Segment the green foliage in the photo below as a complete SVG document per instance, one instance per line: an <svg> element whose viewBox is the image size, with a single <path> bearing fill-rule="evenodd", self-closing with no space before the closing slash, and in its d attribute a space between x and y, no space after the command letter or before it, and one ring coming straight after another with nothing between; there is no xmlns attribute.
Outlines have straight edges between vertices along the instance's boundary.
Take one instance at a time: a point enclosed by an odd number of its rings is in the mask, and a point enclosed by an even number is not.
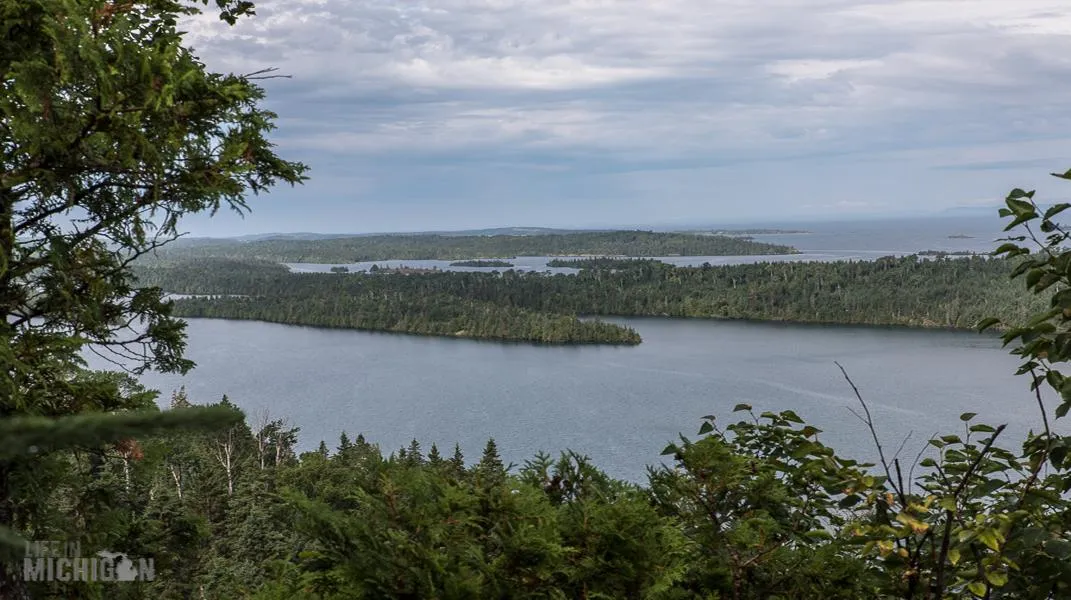
<svg viewBox="0 0 1071 600"><path fill-rule="evenodd" d="M185 324L173 317L159 290L136 287L130 268L131 261L177 237L177 223L183 215L229 208L245 211L247 198L279 182L296 183L303 179L304 166L277 158L267 137L275 116L257 106L264 96L254 77L211 73L183 43L177 21L195 14L204 2L71 0L1 0L0 7L0 425L8 434L0 461L0 535L12 539L11 529L36 536L94 534L91 516L114 515L106 487L95 484L75 497L102 509L66 518L49 504L78 477L79 453L99 454L107 443L169 427L204 425L212 414L193 411L183 415L123 414L152 404L144 393L110 377L83 372L81 353L90 350L124 361L136 372L149 368L182 373L193 365L183 357ZM243 0L215 0L221 19L231 22L252 12L252 4ZM26 587L0 562L0 597L26 597ZM51 449L26 455L26 443Z"/></svg>

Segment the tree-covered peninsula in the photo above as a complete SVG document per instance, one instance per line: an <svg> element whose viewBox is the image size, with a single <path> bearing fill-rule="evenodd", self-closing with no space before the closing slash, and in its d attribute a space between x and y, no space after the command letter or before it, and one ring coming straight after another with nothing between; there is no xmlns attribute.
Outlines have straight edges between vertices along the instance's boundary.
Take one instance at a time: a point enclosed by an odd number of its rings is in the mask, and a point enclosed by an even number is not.
<svg viewBox="0 0 1071 600"><path fill-rule="evenodd" d="M413 260L431 259L462 260L475 256L494 258L534 256L615 255L636 257L667 256L777 255L798 253L795 249L787 246L755 242L734 237L641 231L605 231L531 235L450 236L444 235L376 235L317 240L275 239L245 242L230 241L204 242L173 245L164 251L171 257L222 257L248 259L261 259L287 263L351 263L390 259Z"/></svg>
<svg viewBox="0 0 1071 600"><path fill-rule="evenodd" d="M241 295L247 298L193 298L177 300L174 308L179 316L255 319L273 322L486 338L562 342L637 343L635 332L614 329L616 325L581 321L580 316L654 316L770 320L791 322L949 328L970 328L989 315L1016 319L1041 309L1040 301L1022 297L1008 277L1013 267L1007 260L978 257L952 258L910 256L872 261L762 263L726 266L675 267L654 261L641 261L624 269L584 269L575 274L444 272L409 275L376 275L356 274L341 278L323 274L293 273L276 263L222 259L175 262L139 267L141 282L175 293L207 295Z"/></svg>

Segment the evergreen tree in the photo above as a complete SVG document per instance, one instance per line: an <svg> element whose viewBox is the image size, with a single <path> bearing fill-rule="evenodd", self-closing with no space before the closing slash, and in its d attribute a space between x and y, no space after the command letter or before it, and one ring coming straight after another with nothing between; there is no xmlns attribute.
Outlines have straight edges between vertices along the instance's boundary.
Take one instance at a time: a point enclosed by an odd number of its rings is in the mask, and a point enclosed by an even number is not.
<svg viewBox="0 0 1071 600"><path fill-rule="evenodd" d="M337 449L338 454L342 454L346 452L351 449L353 445L350 441L345 431L340 433L340 440Z"/></svg>
<svg viewBox="0 0 1071 600"><path fill-rule="evenodd" d="M130 262L177 237L182 215L225 208L245 210L247 193L258 193L278 182L297 183L303 179L304 166L278 159L266 137L275 116L257 107L263 95L253 76L211 74L183 43L178 20L198 12L196 4L137 0L119 3L49 0L4 1L0 14L0 288L0 426L12 434L3 440L9 451L0 455L0 536L11 541L14 529L39 536L60 535L38 520L52 483L42 473L63 470L62 451L77 447L92 450L121 439L134 439L167 426L228 427L234 417L194 409L158 414L141 397L133 398L108 379L81 374L81 352L89 343L139 372L147 368L183 373L193 365L184 356L183 323L173 317L160 289L137 287ZM0 598L24 598L30 592L0 560ZM242 0L217 0L221 17L229 22L252 12L252 3ZM12 444L34 440L49 451L26 452L33 444L14 449Z"/></svg>

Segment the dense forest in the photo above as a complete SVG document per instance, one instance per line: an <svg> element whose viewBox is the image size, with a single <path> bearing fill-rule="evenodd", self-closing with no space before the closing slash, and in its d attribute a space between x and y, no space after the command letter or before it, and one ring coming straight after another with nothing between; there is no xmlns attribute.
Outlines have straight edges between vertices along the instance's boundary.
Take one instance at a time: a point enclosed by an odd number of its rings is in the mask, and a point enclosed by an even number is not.
<svg viewBox="0 0 1071 600"><path fill-rule="evenodd" d="M465 295L462 289L455 286L428 286L419 284L427 278L463 274L446 272L410 274L406 271L377 269L370 273L336 277L326 274L292 274L285 266L265 261L243 261L231 259L204 260L157 263L138 269L140 281L176 293L216 296L176 300L177 314L188 317L247 319L281 323L430 335L558 344L638 344L642 339L633 329L614 324L582 319L559 311L538 311L519 306ZM244 289L251 293L224 291ZM232 294L244 297L222 297Z"/></svg>
<svg viewBox="0 0 1071 600"><path fill-rule="evenodd" d="M655 263L660 264L667 264L654 259L631 258L591 257L593 258L564 259L560 258L551 259L547 263L547 267L585 269L612 269L635 268L647 264Z"/></svg>
<svg viewBox="0 0 1071 600"><path fill-rule="evenodd" d="M964 417L972 435L937 438L922 463L940 464L942 475L919 476L916 493L821 444L820 432L792 412L755 414L747 404L736 407L742 420L705 418L697 437L687 436L665 448L667 465L651 467L645 486L612 479L580 454L536 455L519 466L505 464L492 438L479 457L465 457L459 449L412 444L387 453L361 434L297 454L298 429L266 413L246 417L224 397L217 407L237 414L236 423L211 433L148 435L91 453L70 453L66 475L40 519L39 535L75 535L129 556L153 558L153 580L115 584L30 582L33 597L183 600L192 598L269 600L594 598L680 600L884 600L917 598L914 589L945 589L949 598L1059 599L1071 595L1071 512L1043 510L1045 505L1063 507L1060 475L1039 478L1028 462L985 440L996 429ZM944 551L930 540L949 520L943 507L982 516L957 526ZM164 414L181 414L206 401L178 390ZM1014 520L997 520L1016 510Z"/></svg>
<svg viewBox="0 0 1071 600"><path fill-rule="evenodd" d="M675 267L656 261L636 261L624 269L587 268L575 274L438 272L416 275L352 275L342 278L318 274L290 273L282 265L224 259L181 261L139 269L140 281L175 293L213 295L239 294L250 298L198 298L177 300L175 313L182 316L254 319L284 323L535 341L632 343L639 340L632 332L614 330L615 325L577 320L578 316L660 316L952 328L972 328L985 317L996 316L1017 320L1045 307L1040 300L1025 299L1008 276L1012 268L1007 260L980 257L924 259L914 256L870 261L771 263L725 266Z"/></svg>
<svg viewBox="0 0 1071 600"><path fill-rule="evenodd" d="M515 266L511 263L503 260L469 260L457 261L450 263L450 266L459 267L488 267L509 268Z"/></svg>
<svg viewBox="0 0 1071 600"><path fill-rule="evenodd" d="M461 260L476 257L510 258L518 256L572 256L581 255L672 256L770 255L797 253L792 247L762 243L726 236L701 235L642 231L607 231L536 235L458 236L435 235L378 235L316 240L271 240L191 244L173 247L160 251L171 257L220 257L271 260L277 262L334 263L352 263L377 260L404 259L410 260L427 259Z"/></svg>

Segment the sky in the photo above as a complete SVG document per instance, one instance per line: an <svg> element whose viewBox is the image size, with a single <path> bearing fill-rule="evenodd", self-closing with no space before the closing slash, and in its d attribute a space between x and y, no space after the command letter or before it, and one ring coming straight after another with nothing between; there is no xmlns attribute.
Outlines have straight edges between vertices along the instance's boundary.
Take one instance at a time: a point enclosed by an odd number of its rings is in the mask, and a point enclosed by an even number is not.
<svg viewBox="0 0 1071 600"><path fill-rule="evenodd" d="M502 226L629 227L845 219L933 213L961 206L996 206L1013 186L1037 190L1042 201L1071 197L1071 185L1047 174L1071 168L1071 4L1063 0L506 0L258 0L256 14L229 28L209 12L185 23L187 42L212 71L242 73L273 67L291 78L265 81L267 107L279 115L273 137L280 155L310 165L309 182L250 200L251 215L192 216L182 224L191 234L218 236L273 232L358 232L439 230Z"/></svg>

